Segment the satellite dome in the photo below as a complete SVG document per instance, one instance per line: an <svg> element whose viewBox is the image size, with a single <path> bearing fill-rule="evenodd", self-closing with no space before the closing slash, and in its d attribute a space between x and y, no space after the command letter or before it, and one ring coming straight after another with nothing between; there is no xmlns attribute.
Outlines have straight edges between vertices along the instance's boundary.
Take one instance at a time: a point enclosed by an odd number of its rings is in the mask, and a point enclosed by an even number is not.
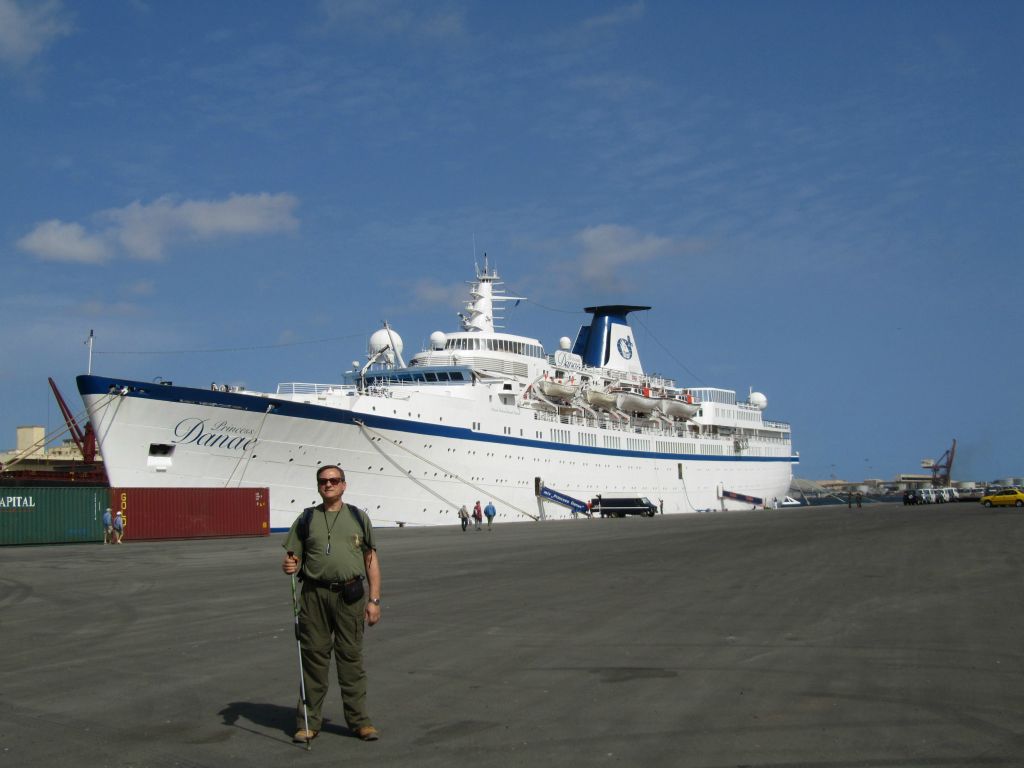
<svg viewBox="0 0 1024 768"><path fill-rule="evenodd" d="M564 336L559 339L559 348L564 351L569 351L571 348L571 342L570 337Z"/></svg>
<svg viewBox="0 0 1024 768"><path fill-rule="evenodd" d="M768 401L766 395L760 392L752 392L748 398L748 402L759 410L763 410L767 407Z"/></svg>
<svg viewBox="0 0 1024 768"><path fill-rule="evenodd" d="M403 341L398 333L391 329L383 328L373 333L369 339L368 348L368 353L372 356L376 355L386 348L391 348L386 355L389 362L394 362L396 355L400 357L404 347Z"/></svg>
<svg viewBox="0 0 1024 768"><path fill-rule="evenodd" d="M430 344L432 349L436 350L440 350L444 349L446 341L446 333L439 331L435 331L430 336Z"/></svg>

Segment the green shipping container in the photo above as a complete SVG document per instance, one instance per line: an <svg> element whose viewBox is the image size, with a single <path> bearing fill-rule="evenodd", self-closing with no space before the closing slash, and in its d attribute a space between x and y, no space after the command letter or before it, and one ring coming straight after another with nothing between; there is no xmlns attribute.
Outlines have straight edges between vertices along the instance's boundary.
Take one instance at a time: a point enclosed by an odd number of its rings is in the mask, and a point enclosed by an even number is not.
<svg viewBox="0 0 1024 768"><path fill-rule="evenodd" d="M102 516L109 503L109 489L92 487L0 487L0 545L103 542Z"/></svg>

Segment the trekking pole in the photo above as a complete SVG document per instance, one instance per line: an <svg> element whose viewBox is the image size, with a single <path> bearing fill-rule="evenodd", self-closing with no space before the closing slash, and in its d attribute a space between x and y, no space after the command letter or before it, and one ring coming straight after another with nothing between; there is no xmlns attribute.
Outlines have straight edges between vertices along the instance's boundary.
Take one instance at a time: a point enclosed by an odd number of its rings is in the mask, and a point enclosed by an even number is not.
<svg viewBox="0 0 1024 768"><path fill-rule="evenodd" d="M299 672L301 701L303 706L304 726L307 736L310 732L309 728L303 668L302 664L300 630L299 621L299 606L296 593L297 585L296 574L291 574L291 582L294 622L294 628L298 651ZM311 738L307 738L306 743L306 750L311 751Z"/></svg>

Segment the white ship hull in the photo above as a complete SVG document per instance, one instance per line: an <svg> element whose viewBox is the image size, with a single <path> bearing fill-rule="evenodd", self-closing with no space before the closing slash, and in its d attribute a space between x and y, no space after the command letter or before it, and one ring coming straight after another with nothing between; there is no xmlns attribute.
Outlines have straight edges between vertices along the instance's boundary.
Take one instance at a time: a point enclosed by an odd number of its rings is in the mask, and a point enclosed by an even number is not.
<svg viewBox="0 0 1024 768"><path fill-rule="evenodd" d="M321 405L314 396L299 401L264 395L220 392L82 375L78 382L97 435L112 487L269 487L272 530L287 528L303 508L317 502L314 470L324 464L338 464L347 470L349 500L369 511L375 525L457 525L459 506L492 499L499 510L498 522L568 518L569 509L535 498L535 477L566 494L586 500L598 495L648 496L668 514L725 509L751 509L752 503L721 497L722 489L763 499L784 498L790 487L793 457L730 457L579 446L557 440L566 430L560 423L542 422L506 406L492 409L482 429L473 430L469 413L478 412L479 402L411 393L409 398L329 395ZM611 437L606 430L577 427L573 430L597 437ZM341 408L325 401L332 397L346 400ZM484 388L470 387L469 394L486 396Z"/></svg>

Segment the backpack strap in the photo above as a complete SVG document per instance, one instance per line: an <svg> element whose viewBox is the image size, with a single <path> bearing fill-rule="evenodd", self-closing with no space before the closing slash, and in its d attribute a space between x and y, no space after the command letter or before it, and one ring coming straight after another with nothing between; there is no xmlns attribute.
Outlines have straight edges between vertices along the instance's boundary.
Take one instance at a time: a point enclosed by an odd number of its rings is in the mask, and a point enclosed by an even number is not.
<svg viewBox="0 0 1024 768"><path fill-rule="evenodd" d="M310 507L305 509L304 509L300 517L296 532L303 544L305 550L306 542L309 536L310 525L315 507Z"/></svg>
<svg viewBox="0 0 1024 768"><path fill-rule="evenodd" d="M348 506L360 527L363 533L363 540L366 541L367 537L367 517L364 511L354 505L349 504Z"/></svg>

